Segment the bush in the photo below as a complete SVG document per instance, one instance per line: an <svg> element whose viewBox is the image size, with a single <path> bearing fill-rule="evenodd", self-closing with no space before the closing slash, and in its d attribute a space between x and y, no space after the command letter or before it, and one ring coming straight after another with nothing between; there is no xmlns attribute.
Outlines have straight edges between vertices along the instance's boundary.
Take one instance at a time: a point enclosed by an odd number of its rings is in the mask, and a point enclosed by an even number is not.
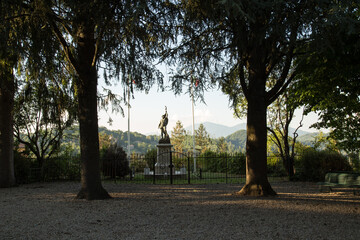
<svg viewBox="0 0 360 240"><path fill-rule="evenodd" d="M233 154L221 153L219 154L215 152L209 151L204 152L206 153L201 154L199 158L204 162L203 165L203 169L204 171L215 172L220 172L224 173L226 172L234 174L244 174L246 170L245 169L245 160L246 158L244 153L237 153Z"/></svg>
<svg viewBox="0 0 360 240"><path fill-rule="evenodd" d="M138 172L143 172L144 170L144 168L148 167L148 164L145 158L139 158L141 157L137 158L131 160L131 164L130 166L133 171Z"/></svg>
<svg viewBox="0 0 360 240"><path fill-rule="evenodd" d="M208 150L206 151L198 157L199 160L201 160L197 163L202 162L202 164L199 164L203 171L208 172L225 172L227 168L225 158L222 158L226 155L225 154L221 154L219 155L215 152Z"/></svg>
<svg viewBox="0 0 360 240"><path fill-rule="evenodd" d="M129 174L131 173L129 166L127 158L127 155L121 146L118 146L117 143L113 143L108 149L105 149L103 153L101 158L102 162L102 171L104 176L110 176L111 178L115 178L116 176L120 177L124 177Z"/></svg>
<svg viewBox="0 0 360 240"><path fill-rule="evenodd" d="M359 172L360 172L360 164L359 153L350 153L349 155L349 159L352 167L354 171Z"/></svg>
<svg viewBox="0 0 360 240"><path fill-rule="evenodd" d="M61 157L56 157L48 159L45 161L44 166L44 181L59 180L65 179L68 180L78 180L81 178L80 173L80 159L78 155L78 157L60 156Z"/></svg>
<svg viewBox="0 0 360 240"><path fill-rule="evenodd" d="M31 159L25 157L16 151L14 151L14 172L16 181L18 184L22 184L29 183L30 181L30 173L31 163Z"/></svg>
<svg viewBox="0 0 360 240"><path fill-rule="evenodd" d="M284 170L284 165L283 165L281 157L268 157L267 162L267 173L271 175L272 176L276 176L280 177L288 175L287 174L285 168Z"/></svg>
<svg viewBox="0 0 360 240"><path fill-rule="evenodd" d="M153 167L157 160L157 149L155 148L151 148L153 149L149 149L146 153L145 156L145 160L147 164L147 168L148 166L152 171L153 169Z"/></svg>
<svg viewBox="0 0 360 240"><path fill-rule="evenodd" d="M233 174L245 174L246 172L246 156L245 154L240 152L241 153L236 153L228 157L228 164L229 172Z"/></svg>
<svg viewBox="0 0 360 240"><path fill-rule="evenodd" d="M332 171L351 171L352 169L346 157L337 152L326 150L318 151L314 149L310 148L305 150L300 158L295 161L295 168L299 170L295 172L295 177L303 181L323 181L326 173Z"/></svg>
<svg viewBox="0 0 360 240"><path fill-rule="evenodd" d="M175 168L175 169L179 169L183 167L187 167L188 164L187 159L185 156L181 156L181 155L174 156L174 155L173 153L172 162L172 163Z"/></svg>

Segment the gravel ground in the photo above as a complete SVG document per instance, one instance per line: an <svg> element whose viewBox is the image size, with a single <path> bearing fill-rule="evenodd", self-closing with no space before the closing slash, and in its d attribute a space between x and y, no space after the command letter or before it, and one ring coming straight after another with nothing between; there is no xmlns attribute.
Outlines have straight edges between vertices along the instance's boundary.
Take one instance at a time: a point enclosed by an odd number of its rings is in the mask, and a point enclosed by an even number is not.
<svg viewBox="0 0 360 240"><path fill-rule="evenodd" d="M354 196L351 191L328 193L320 193L316 185L308 183L272 183L273 188L279 193L276 197L257 198L233 195L234 192L240 190L241 186L220 184L196 185L155 185L108 183L103 185L113 197L112 199L91 201L81 200L74 200L75 196L80 187L79 183L67 182L59 183L40 183L25 185L16 188L0 189L0 239L155 239L360 239L360 196Z"/></svg>

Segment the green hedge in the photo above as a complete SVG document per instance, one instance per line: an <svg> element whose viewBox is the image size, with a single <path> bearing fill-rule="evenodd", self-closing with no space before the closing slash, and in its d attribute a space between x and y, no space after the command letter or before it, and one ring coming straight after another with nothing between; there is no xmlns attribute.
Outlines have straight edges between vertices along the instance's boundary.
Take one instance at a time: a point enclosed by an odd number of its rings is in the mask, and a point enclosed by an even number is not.
<svg viewBox="0 0 360 240"><path fill-rule="evenodd" d="M228 153L218 153L210 151L206 151L206 152L200 155L197 159L197 165L204 171L209 172L213 172L224 173L226 172L234 174L244 174L245 172L245 160L246 158L244 153L226 154Z"/></svg>
<svg viewBox="0 0 360 240"><path fill-rule="evenodd" d="M305 150L302 154L295 162L295 177L300 180L305 181L323 181L326 173L332 171L353 171L346 157L343 155L337 152L327 150L323 150L319 151L311 148Z"/></svg>

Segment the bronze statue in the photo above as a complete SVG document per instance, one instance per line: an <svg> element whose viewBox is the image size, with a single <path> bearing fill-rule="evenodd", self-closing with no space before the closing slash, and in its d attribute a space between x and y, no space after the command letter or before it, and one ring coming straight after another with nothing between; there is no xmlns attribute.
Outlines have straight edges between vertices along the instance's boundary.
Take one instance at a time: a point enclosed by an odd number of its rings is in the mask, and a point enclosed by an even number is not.
<svg viewBox="0 0 360 240"><path fill-rule="evenodd" d="M168 123L168 117L167 108L165 105L165 114L163 115L158 127L161 131L161 137L160 142L161 140L163 141L170 142L169 136L167 132L166 127Z"/></svg>

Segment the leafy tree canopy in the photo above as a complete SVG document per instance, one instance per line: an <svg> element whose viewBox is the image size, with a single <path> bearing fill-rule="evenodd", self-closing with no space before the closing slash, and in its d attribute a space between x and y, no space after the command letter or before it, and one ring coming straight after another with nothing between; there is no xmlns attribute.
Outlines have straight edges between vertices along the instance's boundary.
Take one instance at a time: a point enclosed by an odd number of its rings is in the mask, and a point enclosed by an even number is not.
<svg viewBox="0 0 360 240"><path fill-rule="evenodd" d="M336 139L339 147L348 151L353 151L359 149L360 145L360 97L360 21L359 2L345 1L347 4L337 6L338 8L343 9L342 14L333 14L328 18L328 22L318 26L315 37L318 40L308 44L304 50L312 53L298 58L299 70L299 79L295 96L301 104L305 104L307 112L313 111L318 113L320 121L312 126L319 128L326 128L331 129L330 137Z"/></svg>
<svg viewBox="0 0 360 240"><path fill-rule="evenodd" d="M297 73L297 69L294 60L301 55L308 55L308 51L300 51L308 44L314 42L318 43L316 36L323 34L325 25L332 21L339 23L339 17L345 16L347 11L352 7L352 1L339 2L330 0L318 1L259 1L255 0L241 1L222 1L210 0L206 1L193 0L189 1L181 1L182 14L178 17L181 27L181 42L173 49L169 50L167 54L174 57L173 60L181 63L177 70L177 74L173 77L175 89L180 89L183 84L194 79L200 79L200 88L219 83L224 92L228 94L233 106L237 107L239 102L247 101L247 175L246 184L240 193L252 195L274 195L275 193L268 182L266 172L266 148L267 134L266 127L267 107L283 93L294 79Z"/></svg>

